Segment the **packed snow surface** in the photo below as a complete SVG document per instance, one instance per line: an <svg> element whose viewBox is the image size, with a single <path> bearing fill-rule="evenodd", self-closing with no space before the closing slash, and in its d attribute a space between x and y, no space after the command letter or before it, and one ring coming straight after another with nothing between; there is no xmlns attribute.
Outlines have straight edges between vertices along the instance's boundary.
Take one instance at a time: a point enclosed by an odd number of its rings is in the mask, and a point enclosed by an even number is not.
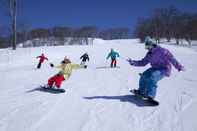
<svg viewBox="0 0 197 131"><path fill-rule="evenodd" d="M135 40L117 40L107 41L96 39L93 45L85 46L64 46L48 47L26 48L19 48L15 51L8 49L0 49L0 80L1 84L0 89L0 131L197 131L197 76L197 60L196 62L197 52L191 48L168 45L160 45L170 50L180 63L183 64L186 70L182 73L173 68L172 75L161 80L158 84L156 100L160 101L160 105L156 107L144 106L136 101L128 90L138 88L139 73L149 68L149 65L142 67L136 67L130 66L126 60L129 57L136 60L143 58L147 51L144 49L144 45ZM50 62L56 65L66 56L70 58L73 63L80 63L79 57L86 52L90 55L90 60L87 64L89 68L74 70L69 80L63 82L62 86L66 91L66 93L58 94L43 92L38 90L39 86L47 83L48 78L57 73L59 69L51 68L49 65ZM112 47L121 54L117 64L120 68L109 69L110 61L105 58ZM43 64L41 69L35 69L39 59L35 58L42 53L43 53L50 59Z"/></svg>

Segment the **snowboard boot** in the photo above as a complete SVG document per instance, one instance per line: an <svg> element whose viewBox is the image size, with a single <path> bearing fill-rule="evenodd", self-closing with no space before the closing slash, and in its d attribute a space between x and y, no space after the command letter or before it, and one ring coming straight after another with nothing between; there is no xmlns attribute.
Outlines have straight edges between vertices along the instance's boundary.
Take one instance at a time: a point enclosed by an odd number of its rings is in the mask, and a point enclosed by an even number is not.
<svg viewBox="0 0 197 131"><path fill-rule="evenodd" d="M153 98L148 96L147 98L150 102L151 100L152 102Z"/></svg>
<svg viewBox="0 0 197 131"><path fill-rule="evenodd" d="M154 101L154 98L149 96L144 97L149 101Z"/></svg>
<svg viewBox="0 0 197 131"><path fill-rule="evenodd" d="M155 98L149 96L145 98L147 98L147 99L152 105L157 106L159 105L159 102L153 99Z"/></svg>
<svg viewBox="0 0 197 131"><path fill-rule="evenodd" d="M140 90L134 89L134 93L136 94L144 97L144 96L141 92L140 94Z"/></svg>
<svg viewBox="0 0 197 131"><path fill-rule="evenodd" d="M55 85L51 88L56 89L60 89L60 86L55 86Z"/></svg>

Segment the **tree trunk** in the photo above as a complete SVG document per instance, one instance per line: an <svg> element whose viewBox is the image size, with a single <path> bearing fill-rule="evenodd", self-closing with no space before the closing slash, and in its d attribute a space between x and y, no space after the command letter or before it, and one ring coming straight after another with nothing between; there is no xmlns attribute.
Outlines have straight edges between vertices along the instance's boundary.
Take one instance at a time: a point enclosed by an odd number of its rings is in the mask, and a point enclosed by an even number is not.
<svg viewBox="0 0 197 131"><path fill-rule="evenodd" d="M16 0L13 0L13 4L12 2L13 6L13 9L11 9L12 11L12 46L13 50L16 50L16 36L17 38L16 31L16 14L17 16L16 11L17 11L16 8L17 4Z"/></svg>
<svg viewBox="0 0 197 131"><path fill-rule="evenodd" d="M176 42L176 44L179 45L179 39L177 37Z"/></svg>
<svg viewBox="0 0 197 131"><path fill-rule="evenodd" d="M167 42L171 42L171 38L169 37L167 37Z"/></svg>
<svg viewBox="0 0 197 131"><path fill-rule="evenodd" d="M189 38L185 40L187 41L189 46L191 46L191 41Z"/></svg>

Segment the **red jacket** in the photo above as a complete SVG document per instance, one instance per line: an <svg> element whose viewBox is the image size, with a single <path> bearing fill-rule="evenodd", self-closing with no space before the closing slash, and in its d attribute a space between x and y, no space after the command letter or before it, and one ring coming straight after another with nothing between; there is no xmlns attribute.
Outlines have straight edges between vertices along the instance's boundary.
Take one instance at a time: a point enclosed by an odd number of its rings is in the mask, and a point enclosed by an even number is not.
<svg viewBox="0 0 197 131"><path fill-rule="evenodd" d="M45 59L48 60L48 58L43 55L35 57L40 59L39 62L43 63Z"/></svg>

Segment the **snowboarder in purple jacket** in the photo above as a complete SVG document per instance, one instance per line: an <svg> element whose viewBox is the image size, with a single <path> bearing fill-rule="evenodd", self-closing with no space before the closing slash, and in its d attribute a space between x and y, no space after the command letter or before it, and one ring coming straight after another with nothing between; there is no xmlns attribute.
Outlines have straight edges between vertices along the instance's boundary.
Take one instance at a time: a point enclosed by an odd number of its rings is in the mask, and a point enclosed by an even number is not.
<svg viewBox="0 0 197 131"><path fill-rule="evenodd" d="M172 65L179 71L183 71L184 69L184 68L175 58L170 52L170 51L155 44L151 38L150 37L146 37L145 42L145 47L148 51L146 55L142 60L136 61L130 58L126 60L131 64L129 65L138 66L144 66L150 63L151 67L142 73L139 82L139 88L137 91L137 93L149 99L154 99L154 98L156 95L157 82L163 78L165 76L170 76L171 70L171 65Z"/></svg>

